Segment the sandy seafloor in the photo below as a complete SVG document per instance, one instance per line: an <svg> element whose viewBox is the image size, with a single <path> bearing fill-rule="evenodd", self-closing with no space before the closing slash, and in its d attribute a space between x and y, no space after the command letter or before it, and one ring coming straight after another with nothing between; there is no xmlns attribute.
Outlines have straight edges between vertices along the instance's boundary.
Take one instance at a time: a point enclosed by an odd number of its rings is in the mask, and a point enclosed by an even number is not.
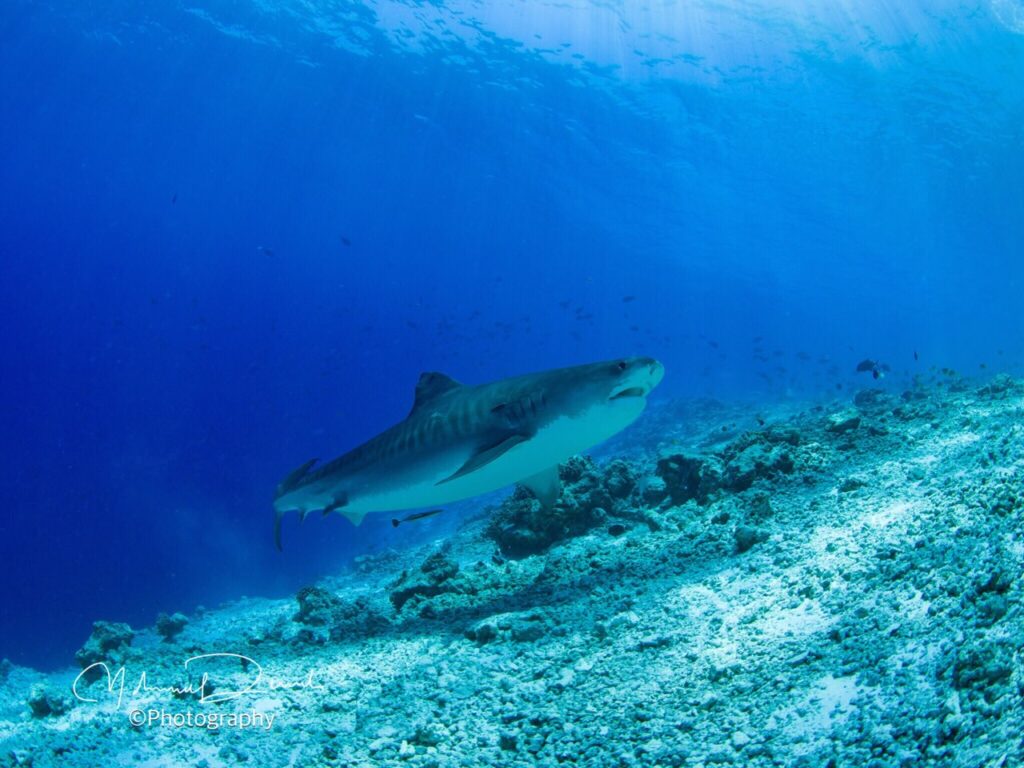
<svg viewBox="0 0 1024 768"><path fill-rule="evenodd" d="M542 517L524 491L466 521L454 535L411 550L360 556L351 569L285 600L247 599L161 623L161 632L100 622L72 668L49 675L4 663L0 675L0 765L35 766L645 766L1016 766L1024 753L1024 629L1020 602L1024 581L1024 385L1003 375L985 381L947 380L908 391L864 390L846 401L811 407L763 408L696 400L655 406L595 462L574 460L562 470L566 489L555 516ZM259 718L251 728L129 724L134 711L199 719L236 713ZM71 696L71 683L84 665L101 661L126 672L120 705L103 680L78 686L83 702ZM157 688L200 684L203 669L209 673L208 700ZM188 657L214 653L235 655L195 662L191 676L182 665ZM148 690L135 691L144 672Z"/></svg>

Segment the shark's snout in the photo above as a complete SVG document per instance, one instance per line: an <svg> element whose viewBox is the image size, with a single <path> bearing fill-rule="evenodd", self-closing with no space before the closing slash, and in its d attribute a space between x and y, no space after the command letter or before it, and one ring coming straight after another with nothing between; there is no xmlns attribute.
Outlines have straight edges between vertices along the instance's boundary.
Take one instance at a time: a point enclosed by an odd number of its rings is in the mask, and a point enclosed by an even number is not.
<svg viewBox="0 0 1024 768"><path fill-rule="evenodd" d="M621 361L618 365L622 373L621 380L609 396L609 400L614 400L633 397L645 397L659 384L664 375L664 366L656 359L645 357Z"/></svg>
<svg viewBox="0 0 1024 768"><path fill-rule="evenodd" d="M648 359L647 365L650 382L648 391L650 391L660 383L664 376L665 370L664 365L655 359Z"/></svg>

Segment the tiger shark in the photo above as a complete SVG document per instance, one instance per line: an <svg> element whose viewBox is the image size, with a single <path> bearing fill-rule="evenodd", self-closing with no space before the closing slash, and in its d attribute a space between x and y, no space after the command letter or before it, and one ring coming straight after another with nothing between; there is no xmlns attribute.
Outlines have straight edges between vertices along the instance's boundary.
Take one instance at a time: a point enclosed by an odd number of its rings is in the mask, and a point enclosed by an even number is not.
<svg viewBox="0 0 1024 768"><path fill-rule="evenodd" d="M367 513L439 506L492 491L518 482L528 487L546 508L551 506L561 493L557 465L575 454L586 450L624 429L643 412L647 396L664 376L664 365L651 357L631 357L534 373L474 386L464 385L439 372L426 372L419 377L412 408L406 419L332 461L314 469L317 459L308 460L280 482L275 495L275 544L281 549L281 518L294 510L304 519L309 512L339 513L358 526Z"/></svg>

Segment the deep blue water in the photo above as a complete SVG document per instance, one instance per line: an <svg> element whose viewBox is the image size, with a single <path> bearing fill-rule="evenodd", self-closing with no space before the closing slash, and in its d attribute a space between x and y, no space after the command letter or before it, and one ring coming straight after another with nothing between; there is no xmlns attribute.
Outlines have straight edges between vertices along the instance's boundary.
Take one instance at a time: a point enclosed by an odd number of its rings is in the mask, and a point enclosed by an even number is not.
<svg viewBox="0 0 1024 768"><path fill-rule="evenodd" d="M433 520L411 532L370 517L358 530L342 518L286 524L283 556L272 548L270 500L279 478L308 457L333 457L405 416L419 372L438 369L469 383L626 354L655 354L669 370L658 395L760 400L846 398L867 380L852 369L866 355L893 366L882 386L904 387L912 374L947 365L973 375L1022 370L1024 331L1019 308L1024 270L1024 5L1018 0L857 3L842 11L828 3L460 4L297 2L90 2L9 0L0 11L0 552L3 580L0 656L44 668L66 664L97 618L151 624L158 610L186 610L246 594L281 595L343 564L353 553L432 533Z"/></svg>

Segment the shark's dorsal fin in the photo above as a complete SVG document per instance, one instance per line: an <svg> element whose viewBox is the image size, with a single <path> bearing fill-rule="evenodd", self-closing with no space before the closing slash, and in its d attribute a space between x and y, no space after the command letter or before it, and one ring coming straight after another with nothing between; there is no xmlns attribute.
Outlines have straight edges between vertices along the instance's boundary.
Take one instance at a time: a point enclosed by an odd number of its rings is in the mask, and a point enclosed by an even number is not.
<svg viewBox="0 0 1024 768"><path fill-rule="evenodd" d="M429 402L442 395L463 385L450 377L440 372L423 372L420 377L416 387L414 404L412 410L414 411L425 403Z"/></svg>

